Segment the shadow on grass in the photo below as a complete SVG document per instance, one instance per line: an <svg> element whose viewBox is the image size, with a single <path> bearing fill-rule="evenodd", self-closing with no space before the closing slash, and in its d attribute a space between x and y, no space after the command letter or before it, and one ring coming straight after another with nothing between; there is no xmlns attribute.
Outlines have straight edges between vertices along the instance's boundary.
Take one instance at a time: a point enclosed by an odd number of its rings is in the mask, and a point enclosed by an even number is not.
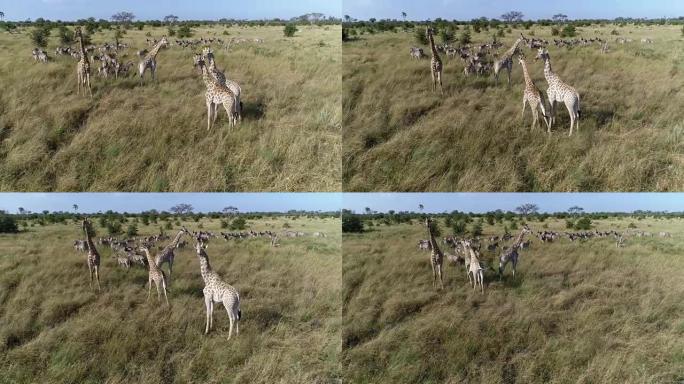
<svg viewBox="0 0 684 384"><path fill-rule="evenodd" d="M262 118L265 113L265 109L266 105L263 103L263 99L260 98L254 102L246 102L242 101L242 118L249 118L257 120Z"/></svg>

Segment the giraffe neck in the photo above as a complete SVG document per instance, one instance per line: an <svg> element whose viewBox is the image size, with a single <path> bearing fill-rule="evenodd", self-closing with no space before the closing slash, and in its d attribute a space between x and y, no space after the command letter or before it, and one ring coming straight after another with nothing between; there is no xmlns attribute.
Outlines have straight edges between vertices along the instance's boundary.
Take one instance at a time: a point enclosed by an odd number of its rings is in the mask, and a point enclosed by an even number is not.
<svg viewBox="0 0 684 384"><path fill-rule="evenodd" d="M431 48L432 54L434 58L439 58L439 56L437 50L435 46L433 34L430 31L428 34L429 43Z"/></svg>
<svg viewBox="0 0 684 384"><path fill-rule="evenodd" d="M430 225L428 225L428 233L430 241L431 246L434 253L435 252L440 253L440 251L436 240L433 233Z"/></svg>
<svg viewBox="0 0 684 384"><path fill-rule="evenodd" d="M212 271L211 267L209 263L208 257L205 251L201 249L200 253L199 258L201 274L206 283L208 274Z"/></svg>
<svg viewBox="0 0 684 384"><path fill-rule="evenodd" d="M516 239L515 243L514 243L517 247L522 241L525 233L523 229Z"/></svg>
<svg viewBox="0 0 684 384"><path fill-rule="evenodd" d="M83 38L81 33L78 34L78 35L80 54L81 52L81 59L87 61L86 51L85 51L83 43Z"/></svg>
<svg viewBox="0 0 684 384"><path fill-rule="evenodd" d="M88 225L84 223L84 228L86 235L86 241L88 245L89 250L94 253L96 253L97 252L95 248L94 244L92 240L90 231Z"/></svg>
<svg viewBox="0 0 684 384"><path fill-rule="evenodd" d="M550 57L546 56L544 59L545 66L544 67L544 74L546 79L549 80L553 75L553 74L550 61Z"/></svg>
<svg viewBox="0 0 684 384"><path fill-rule="evenodd" d="M178 244L182 236L185 232L183 231L179 231L179 232L176 236L173 241L170 245L171 247L175 248Z"/></svg>
<svg viewBox="0 0 684 384"><path fill-rule="evenodd" d="M532 82L527 69L526 62L523 60L521 60L520 63L523 70L524 77L526 85L527 86L532 86L533 84L533 82Z"/></svg>
<svg viewBox="0 0 684 384"><path fill-rule="evenodd" d="M148 58L156 58L156 56L162 45L162 41L159 41L152 49L148 54Z"/></svg>
<svg viewBox="0 0 684 384"><path fill-rule="evenodd" d="M202 65L201 70L202 68L202 75L205 86L209 87L212 83L213 83L211 77L209 76L208 69L206 66L207 65Z"/></svg>
<svg viewBox="0 0 684 384"><path fill-rule="evenodd" d="M148 249L144 249L144 253L145 253L148 264L150 269L156 269L156 264L150 253Z"/></svg>
<svg viewBox="0 0 684 384"><path fill-rule="evenodd" d="M519 39L517 39L514 44L509 51L506 52L506 57L509 58L513 56L521 40Z"/></svg>

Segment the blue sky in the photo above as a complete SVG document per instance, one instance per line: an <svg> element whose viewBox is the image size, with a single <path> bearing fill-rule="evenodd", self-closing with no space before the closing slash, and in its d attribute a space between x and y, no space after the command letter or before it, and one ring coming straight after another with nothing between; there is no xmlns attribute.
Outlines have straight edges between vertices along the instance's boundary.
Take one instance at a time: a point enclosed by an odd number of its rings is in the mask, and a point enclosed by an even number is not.
<svg viewBox="0 0 684 384"><path fill-rule="evenodd" d="M390 210L419 212L418 204L423 204L425 213L450 212L454 210L465 212L483 212L492 211L497 209L514 211L515 208L525 203L532 203L537 204L542 212L555 212L566 211L569 207L577 205L584 208L586 212L631 212L637 210L666 211L684 211L684 193L344 193L343 198L343 208L353 210L360 214L367 207L380 212L386 212Z"/></svg>
<svg viewBox="0 0 684 384"><path fill-rule="evenodd" d="M73 20L91 17L109 19L114 14L120 11L129 11L135 14L138 20L162 19L166 15L173 14L182 19L197 19L216 20L221 18L250 19L280 18L286 19L308 13L317 12L332 16L341 17L341 0L249 0L245 1L225 0L203 0L199 1L187 0L49 0L0 0L0 11L4 12L6 20L24 20L29 18L34 20L40 17L53 20Z"/></svg>
<svg viewBox="0 0 684 384"><path fill-rule="evenodd" d="M515 1L503 0L353 0L343 0L343 14L347 14L354 18L366 20L372 17L379 19L387 18L394 19L401 19L401 11L407 12L409 20L419 20L434 19L439 17L446 19L468 20L481 17L498 18L504 13L514 10L522 12L527 19L551 18L554 14L562 13L573 19L589 18L642 17L652 18L684 16L684 1L678 0L575 0L571 1L563 0L521 0Z"/></svg>
<svg viewBox="0 0 684 384"><path fill-rule="evenodd" d="M293 209L298 210L319 211L333 211L341 209L342 198L340 193L0 193L0 210L15 213L19 207L35 212L40 212L44 210L55 211L72 211L72 205L76 203L79 207L78 212L89 213L111 210L119 212L128 212L132 213L153 209L168 211L172 206L181 203L192 204L196 212L218 211L227 206L235 206L242 212L258 211L283 212Z"/></svg>

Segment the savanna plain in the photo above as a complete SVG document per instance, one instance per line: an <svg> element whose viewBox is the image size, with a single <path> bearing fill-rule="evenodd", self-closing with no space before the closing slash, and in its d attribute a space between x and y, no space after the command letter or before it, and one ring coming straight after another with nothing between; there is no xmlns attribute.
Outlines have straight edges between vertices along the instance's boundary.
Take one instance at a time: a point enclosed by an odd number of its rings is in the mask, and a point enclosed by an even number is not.
<svg viewBox="0 0 684 384"><path fill-rule="evenodd" d="M54 55L55 48L61 46L57 28L52 29L46 50L50 59L46 64L34 61L30 55L34 46L30 37L33 27L20 27L13 33L0 33L0 81L0 191L340 191L341 158L341 47L339 26L300 26L293 37L285 38L282 26L226 26L214 24L191 28L193 36L182 40L221 39L225 44L198 44L193 48L180 48L165 27L130 28L119 40L129 47L116 53L121 62L133 61L135 76L101 78L98 74L99 61L91 62L92 98L77 95L76 60L70 56ZM242 88L243 117L238 126L230 128L225 112L221 109L217 124L208 132L204 85L201 74L193 66L193 53L200 52L205 45L213 49L217 67ZM156 82L152 82L148 70L142 87L137 76L138 50L150 49L146 39L160 39L166 34L170 48L160 50L156 58L157 65ZM98 29L89 36L95 47L114 42L115 29ZM78 43L71 45L78 52Z"/></svg>
<svg viewBox="0 0 684 384"><path fill-rule="evenodd" d="M229 323L226 311L220 303L214 305L213 330L205 336L205 306L202 290L204 286L192 237L185 237L186 247L177 249L168 294L170 307L157 299L153 283L151 298L146 302L148 274L146 267L133 265L129 269L119 266L110 246L95 244L101 255L100 277L102 292L90 288L85 254L74 249L74 240L84 238L78 222L39 225L37 220L28 222L29 226L20 234L0 234L0 383L131 383L329 383L340 378L339 360L341 325L341 243L340 220L335 218L265 217L247 219L247 231L273 231L279 234L278 246L272 247L268 237L225 240L221 237L209 239L206 251L211 265L224 281L239 290L242 315L238 333L227 340ZM218 219L203 218L199 220L176 218L147 225L129 216L123 226L137 225L139 236L157 235L163 226L167 235L175 236L181 225L192 231L235 232L221 227ZM98 238L108 236L97 218L92 219ZM303 232L302 237L284 237L283 231ZM323 232L327 237L314 237L314 232ZM163 247L172 240L157 243ZM168 265L161 266L168 275Z"/></svg>
<svg viewBox="0 0 684 384"><path fill-rule="evenodd" d="M619 248L613 236L571 241L565 235L549 244L531 236L530 248L521 250L515 279L508 265L500 281L496 271L501 247L490 253L484 239L504 234L504 226L515 227L509 222L482 223L482 260L486 264L484 294L470 287L464 266L449 264L445 258L443 291L434 287L428 252L417 248L419 240L428 238L425 226L418 219L409 224L386 224L379 220L363 234L343 234L343 368L348 382L363 383L673 383L684 381L684 323L682 319L684 286L682 254L684 250L684 221L679 219L611 217L593 220L591 231L616 231L624 235L624 243ZM578 232L567 228L565 220L550 218L543 222L527 221L532 231ZM451 231L441 216L437 222L443 236L451 235ZM439 237L437 242L444 253L454 253ZM520 231L522 220L516 219L519 229L510 229L514 238ZM660 232L668 232L672 237L659 237ZM510 246L513 239L499 245Z"/></svg>
<svg viewBox="0 0 684 384"><path fill-rule="evenodd" d="M471 50L482 44L492 43L494 34L504 46L487 57L490 62L510 48L521 33L527 38L546 39L553 71L581 95L579 128L568 138L570 119L563 103L557 106L556 121L549 136L543 123L533 129L529 106L521 119L524 82L520 64L514 55L511 85L508 89L505 69L497 86L492 75L465 75L463 62L458 55L452 59L442 51L444 95L432 91L430 76L430 48L416 40L416 34L425 34L425 25L417 25L407 31L368 33L351 25L349 42L343 42L343 142L343 184L346 191L673 191L684 189L683 156L684 113L680 107L684 102L681 86L684 67L683 33L680 25L642 25L610 23L576 27L575 36L564 40L601 39L607 42L607 50L597 43L556 48L551 29L564 27L533 25L529 28L514 25L506 28L468 29ZM543 60L534 60L538 50L521 45L530 74L547 103ZM448 42L453 47L464 46L459 42L469 25L451 25L453 39ZM425 54L423 60L411 59L409 47L421 47ZM437 45L443 44L440 31L448 26L438 26L435 36Z"/></svg>

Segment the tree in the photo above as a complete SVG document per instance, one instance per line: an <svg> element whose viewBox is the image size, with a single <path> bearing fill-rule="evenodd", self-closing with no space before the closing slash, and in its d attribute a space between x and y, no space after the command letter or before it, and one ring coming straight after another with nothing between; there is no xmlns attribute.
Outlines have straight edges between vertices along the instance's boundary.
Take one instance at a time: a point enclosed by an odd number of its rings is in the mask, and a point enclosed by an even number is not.
<svg viewBox="0 0 684 384"><path fill-rule="evenodd" d="M481 235L482 235L482 225L481 221L478 220L473 223L470 230L470 233L472 237L477 237Z"/></svg>
<svg viewBox="0 0 684 384"><path fill-rule="evenodd" d="M407 15L407 13L403 11L401 13L402 17L404 20L405 22Z"/></svg>
<svg viewBox="0 0 684 384"><path fill-rule="evenodd" d="M128 237L132 237L137 236L138 232L137 230L137 226L134 224L132 224L128 226L126 233Z"/></svg>
<svg viewBox="0 0 684 384"><path fill-rule="evenodd" d="M364 209L366 214L370 214L371 212L371 208L369 207L365 207L365 209Z"/></svg>
<svg viewBox="0 0 684 384"><path fill-rule="evenodd" d="M43 48L47 48L48 39L50 31L43 27L35 27L31 33L31 39L34 44L39 47Z"/></svg>
<svg viewBox="0 0 684 384"><path fill-rule="evenodd" d="M293 23L288 23L284 28L284 33L285 37L293 37L298 30L295 24Z"/></svg>
<svg viewBox="0 0 684 384"><path fill-rule="evenodd" d="M522 215L526 217L530 214L535 214L537 213L539 209L537 205L536 204L526 203L527 204L523 204L515 209L518 212Z"/></svg>
<svg viewBox="0 0 684 384"><path fill-rule="evenodd" d="M414 34L415 39L418 44L427 45L428 41L424 30L421 30L421 28L415 28L415 36Z"/></svg>
<svg viewBox="0 0 684 384"><path fill-rule="evenodd" d="M74 211L78 211L79 206L77 204L73 204L72 207L74 210Z"/></svg>
<svg viewBox="0 0 684 384"><path fill-rule="evenodd" d="M0 20L3 20L5 15L3 11L2 13L0 10Z"/></svg>
<svg viewBox="0 0 684 384"><path fill-rule="evenodd" d="M471 43L471 36L470 32L466 31L464 31L459 40L459 41L461 44L462 45L466 45Z"/></svg>
<svg viewBox="0 0 684 384"><path fill-rule="evenodd" d="M463 235L466 231L466 225L465 221L459 220L454 222L452 228L455 235Z"/></svg>
<svg viewBox="0 0 684 384"><path fill-rule="evenodd" d="M524 14L518 11L511 11L501 15L501 18L505 21L509 23L514 22L519 22L523 20Z"/></svg>
<svg viewBox="0 0 684 384"><path fill-rule="evenodd" d="M577 206L573 206L568 209L568 212L571 214L578 215L580 214L585 210L581 207Z"/></svg>
<svg viewBox="0 0 684 384"><path fill-rule="evenodd" d="M423 204L419 204L418 206L420 211L423 211L424 210L424 206Z"/></svg>
<svg viewBox="0 0 684 384"><path fill-rule="evenodd" d="M127 24L131 23L135 17L133 13L125 11L123 11L115 14L111 16L111 19L115 22Z"/></svg>
<svg viewBox="0 0 684 384"><path fill-rule="evenodd" d="M177 205L170 208L171 212L176 213L174 214L180 215L192 213L194 209L191 204L182 203Z"/></svg>
<svg viewBox="0 0 684 384"><path fill-rule="evenodd" d="M454 38L454 33L452 29L448 28L443 28L440 32L440 37L442 41L443 44L449 44Z"/></svg>
<svg viewBox="0 0 684 384"><path fill-rule="evenodd" d="M3 213L0 216L0 233L18 233L18 227L16 222L13 216Z"/></svg>
<svg viewBox="0 0 684 384"><path fill-rule="evenodd" d="M244 230L246 227L246 220L242 217L236 217L232 222L230 226L231 231L232 230Z"/></svg>
<svg viewBox="0 0 684 384"><path fill-rule="evenodd" d="M164 17L164 22L168 24L173 24L177 22L179 18L180 17L171 14Z"/></svg>
<svg viewBox="0 0 684 384"><path fill-rule="evenodd" d="M364 232L363 223L359 216L354 214L347 210L343 210L342 219L342 233L360 233Z"/></svg>
<svg viewBox="0 0 684 384"><path fill-rule="evenodd" d="M351 19L350 15L344 15L344 18L345 22L349 23L350 21L351 23Z"/></svg>
<svg viewBox="0 0 684 384"><path fill-rule="evenodd" d="M575 224L575 229L580 230L587 230L591 229L591 224L592 224L591 220L587 217L581 217Z"/></svg>
<svg viewBox="0 0 684 384"><path fill-rule="evenodd" d="M61 45L68 45L66 46L73 44L75 40L75 34L65 26L63 25L59 27L58 34L60 41Z"/></svg>
<svg viewBox="0 0 684 384"><path fill-rule="evenodd" d="M19 207L18 210L19 214L23 215L23 213L24 215L26 211L25 210L23 207Z"/></svg>
<svg viewBox="0 0 684 384"><path fill-rule="evenodd" d="M562 23L566 22L568 20L568 16L564 14L559 13L559 14L554 15L552 18L555 22Z"/></svg>
<svg viewBox="0 0 684 384"><path fill-rule="evenodd" d="M223 211L224 214L228 215L228 216L237 214L238 210L238 208L233 206L227 206L229 207L224 207L222 211Z"/></svg>

